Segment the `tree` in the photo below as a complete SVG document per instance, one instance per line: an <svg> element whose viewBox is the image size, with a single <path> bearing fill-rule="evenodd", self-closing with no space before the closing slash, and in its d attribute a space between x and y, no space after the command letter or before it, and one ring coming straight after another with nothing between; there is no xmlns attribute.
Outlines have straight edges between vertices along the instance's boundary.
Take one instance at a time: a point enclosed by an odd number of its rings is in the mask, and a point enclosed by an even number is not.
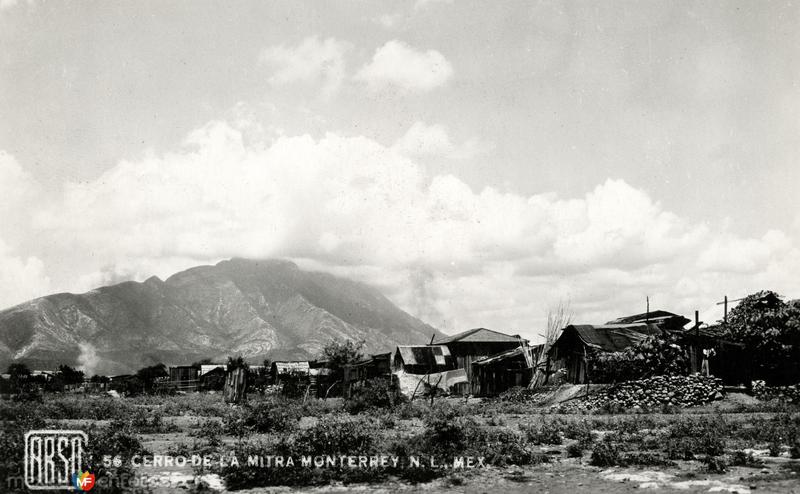
<svg viewBox="0 0 800 494"><path fill-rule="evenodd" d="M10 376L10 380L15 384L23 382L27 380L31 376L31 372L27 365L23 363L13 363L9 365L7 372Z"/></svg>
<svg viewBox="0 0 800 494"><path fill-rule="evenodd" d="M79 384L83 383L84 377L84 372L75 369L67 365L60 365L58 373L62 376L64 384L68 385L73 384Z"/></svg>
<svg viewBox="0 0 800 494"><path fill-rule="evenodd" d="M246 362L242 356L237 356L235 357L228 357L227 370L230 371L241 368L245 369L246 371L249 370L249 366Z"/></svg>
<svg viewBox="0 0 800 494"><path fill-rule="evenodd" d="M794 384L800 379L800 306L795 302L786 304L775 292L765 290L749 295L730 311L725 328L727 336L733 341L744 345L747 354L751 356L751 362L755 378L764 379L773 384Z"/></svg>
<svg viewBox="0 0 800 494"><path fill-rule="evenodd" d="M562 300L555 306L549 309L547 315L547 323L543 337L545 340L542 349L534 366L534 374L529 385L529 389L534 389L547 382L550 374L551 374L549 353L552 347L557 340L564 328L570 324L573 316L569 303Z"/></svg>
<svg viewBox="0 0 800 494"><path fill-rule="evenodd" d="M355 363L363 358L362 349L364 345L364 340L355 341L347 340L342 341L330 341L323 349L323 356L329 363L329 367L338 373L343 369L345 365Z"/></svg>
<svg viewBox="0 0 800 494"><path fill-rule="evenodd" d="M143 391L149 392L153 390L156 380L168 376L169 374L166 367L163 363L160 363L155 365L143 368L136 372L136 377L141 381L142 385Z"/></svg>

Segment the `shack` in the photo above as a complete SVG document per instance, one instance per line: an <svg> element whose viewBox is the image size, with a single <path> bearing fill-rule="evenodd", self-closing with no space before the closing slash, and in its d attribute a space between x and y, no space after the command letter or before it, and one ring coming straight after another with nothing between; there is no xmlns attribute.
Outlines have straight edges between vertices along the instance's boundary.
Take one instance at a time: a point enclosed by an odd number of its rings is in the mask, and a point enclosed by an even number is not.
<svg viewBox="0 0 800 494"><path fill-rule="evenodd" d="M527 348L521 346L472 362L472 379L471 386L473 394L477 396L493 396L501 393L513 387L528 385L533 373L532 363L537 361L544 345L539 345Z"/></svg>
<svg viewBox="0 0 800 494"><path fill-rule="evenodd" d="M178 391L195 391L198 389L199 379L199 373L200 369L198 367L189 365L182 365L180 366L170 366L168 370L169 374L169 387Z"/></svg>
<svg viewBox="0 0 800 494"><path fill-rule="evenodd" d="M375 354L349 365L345 365L343 369L343 392L345 397L349 397L353 388L356 388L363 385L367 380L381 378L392 379L392 352L388 353Z"/></svg>
<svg viewBox="0 0 800 494"><path fill-rule="evenodd" d="M588 382L586 357L591 352L599 351L604 352L618 352L649 337L663 334L662 330L658 324L635 324L575 325L566 326L550 350L550 357L553 369L565 369L567 381L574 384L582 384Z"/></svg>
<svg viewBox="0 0 800 494"><path fill-rule="evenodd" d="M217 366L213 366L205 372L203 374L201 368L201 374L199 378L199 388L204 391L221 391L224 387L226 375L226 368L222 365Z"/></svg>
<svg viewBox="0 0 800 494"><path fill-rule="evenodd" d="M723 325L704 325L699 324L682 332L680 339L681 345L687 349L689 357L690 372L703 372L704 350L708 353L707 359L709 373L723 380L724 385L749 385L753 378L752 359L748 357L747 353L743 344L733 342L728 339Z"/></svg>
<svg viewBox="0 0 800 494"><path fill-rule="evenodd" d="M455 392L462 394L477 394L478 390L477 385L472 378L473 362L506 351L522 346L526 346L528 342L517 335L510 335L485 328L476 328L454 335L434 340L433 345L446 346L455 361L456 368L464 369L467 383L460 384Z"/></svg>
<svg viewBox="0 0 800 494"><path fill-rule="evenodd" d="M274 361L271 366L271 374L274 384L282 384L283 380L288 376L297 377L302 377L309 376L310 372L310 365L308 361Z"/></svg>

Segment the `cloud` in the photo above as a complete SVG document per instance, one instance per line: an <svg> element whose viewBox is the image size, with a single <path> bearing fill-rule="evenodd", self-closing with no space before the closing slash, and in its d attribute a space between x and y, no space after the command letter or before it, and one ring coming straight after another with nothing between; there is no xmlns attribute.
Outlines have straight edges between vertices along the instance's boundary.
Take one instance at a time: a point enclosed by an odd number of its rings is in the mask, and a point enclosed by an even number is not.
<svg viewBox="0 0 800 494"><path fill-rule="evenodd" d="M453 143L445 126L438 124L429 125L423 122L417 121L395 143L393 147L400 153L410 157L440 156L455 159L469 159L489 151L492 147L475 139L471 139L459 145Z"/></svg>
<svg viewBox="0 0 800 494"><path fill-rule="evenodd" d="M25 257L14 254L6 243L0 237L0 281L0 308L11 306L39 296L46 295L50 288L50 278L46 273L44 263L38 258L34 256Z"/></svg>
<svg viewBox="0 0 800 494"><path fill-rule="evenodd" d="M330 38L321 41L318 37L314 36L305 39L296 46L277 45L264 49L260 56L260 61L274 69L272 76L268 79L269 83L275 86L285 85L297 82L321 84L323 96L328 97L335 93L339 88L345 76L345 67L344 54L352 47L349 43Z"/></svg>
<svg viewBox="0 0 800 494"><path fill-rule="evenodd" d="M406 91L428 91L444 85L453 76L453 68L449 61L437 50L419 51L398 40L392 40L377 49L371 61L360 68L356 74L355 79L364 83L373 90L391 87Z"/></svg>
<svg viewBox="0 0 800 494"><path fill-rule="evenodd" d="M436 4L453 4L455 0L416 0L413 7L415 11L423 10L428 8Z"/></svg>
<svg viewBox="0 0 800 494"><path fill-rule="evenodd" d="M123 161L92 182L68 184L62 201L37 215L36 226L44 240L57 239L64 252L90 252L95 271L80 282L87 285L129 277L141 280L153 274L163 277L183 268L234 256L291 258L303 265L372 283L406 309L449 331L481 325L535 336L541 329L548 307L563 298L572 300L578 322L600 322L642 309L646 295L653 306L688 313L726 295L741 295L769 286L797 297L798 284L791 274L800 269L800 252L788 237L777 230L759 238L746 238L691 222L663 209L649 194L619 179L608 179L583 196L563 198L552 192L528 196L489 187L477 191L453 175L433 175L396 145L388 147L366 137L329 133L318 139L305 135L279 136L267 142L247 141L239 129L224 121L213 121L191 133L181 149L133 162ZM438 126L424 125L433 138L428 150L449 151ZM721 246L736 254L723 258L713 251ZM725 263L709 264L709 259L723 259Z"/></svg>

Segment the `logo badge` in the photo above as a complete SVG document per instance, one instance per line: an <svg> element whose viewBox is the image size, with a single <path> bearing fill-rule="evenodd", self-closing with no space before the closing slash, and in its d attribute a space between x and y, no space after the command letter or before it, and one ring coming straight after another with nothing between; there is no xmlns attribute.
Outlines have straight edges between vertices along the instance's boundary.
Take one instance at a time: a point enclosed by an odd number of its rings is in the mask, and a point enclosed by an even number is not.
<svg viewBox="0 0 800 494"><path fill-rule="evenodd" d="M82 473L74 473L72 476L72 483L76 490L83 491L89 491L94 487L95 483L95 475L88 472L84 472Z"/></svg>
<svg viewBox="0 0 800 494"><path fill-rule="evenodd" d="M78 486L73 479L75 472L81 472L83 456L87 446L88 438L85 432L76 430L36 430L25 433L24 476L25 487L31 490L71 489ZM88 490L94 486L94 476L85 471L79 477L85 475L81 489Z"/></svg>

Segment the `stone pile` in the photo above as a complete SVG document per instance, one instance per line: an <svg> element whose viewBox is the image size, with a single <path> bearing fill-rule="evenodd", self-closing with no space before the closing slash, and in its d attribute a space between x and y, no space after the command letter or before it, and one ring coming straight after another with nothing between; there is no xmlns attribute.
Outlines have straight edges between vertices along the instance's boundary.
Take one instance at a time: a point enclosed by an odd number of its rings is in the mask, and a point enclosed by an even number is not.
<svg viewBox="0 0 800 494"><path fill-rule="evenodd" d="M704 405L716 400L723 398L723 389L721 380L712 376L703 376L699 374L693 374L688 376L657 376L645 379L624 382L590 395L583 399L560 406L580 410L588 410L605 408L625 410L632 409L655 409L666 406L687 407Z"/></svg>
<svg viewBox="0 0 800 494"><path fill-rule="evenodd" d="M796 385L772 387L766 386L765 381L753 381L752 386L753 394L760 400L767 400L776 399L793 403L800 403L800 384Z"/></svg>

